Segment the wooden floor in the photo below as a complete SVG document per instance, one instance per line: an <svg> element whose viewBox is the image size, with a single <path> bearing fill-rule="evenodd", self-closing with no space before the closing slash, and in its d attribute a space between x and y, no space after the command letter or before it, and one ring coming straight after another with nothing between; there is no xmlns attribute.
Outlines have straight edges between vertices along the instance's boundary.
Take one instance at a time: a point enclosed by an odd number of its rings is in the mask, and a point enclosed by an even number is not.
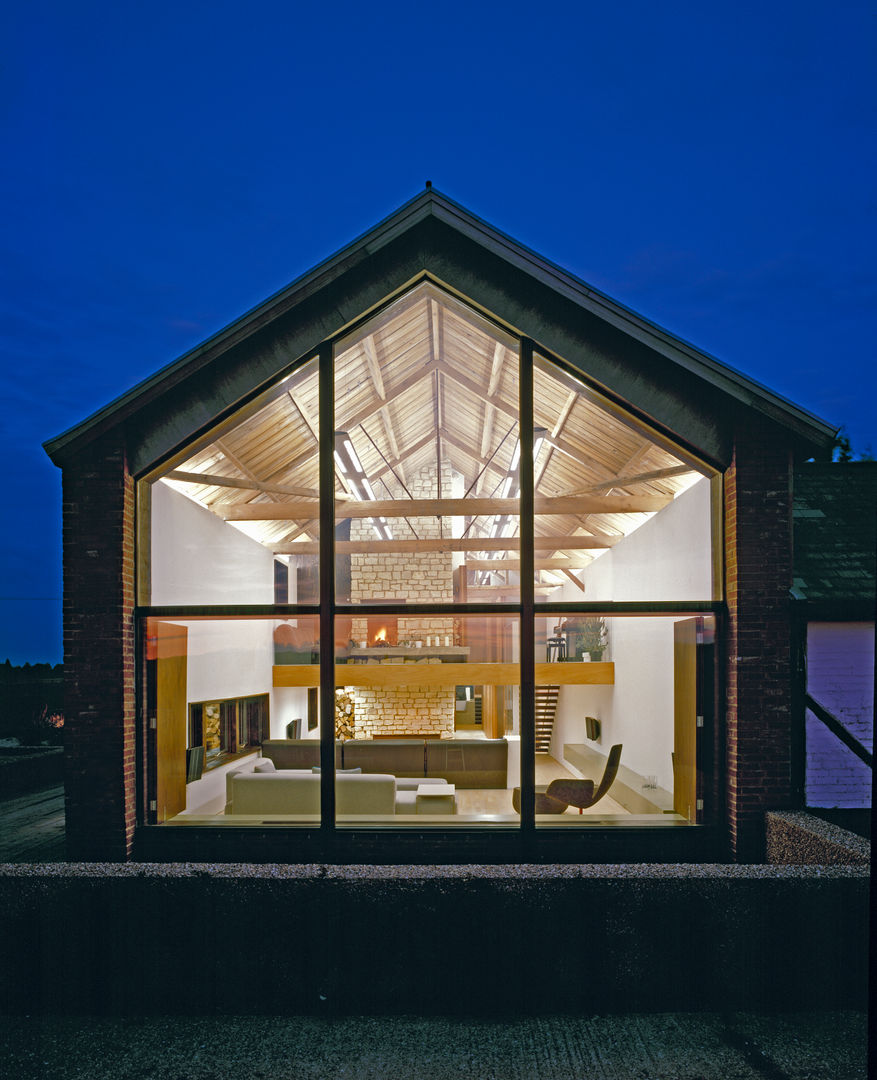
<svg viewBox="0 0 877 1080"><path fill-rule="evenodd" d="M66 860L64 796L64 789L62 784L0 801L0 863L62 862Z"/></svg>

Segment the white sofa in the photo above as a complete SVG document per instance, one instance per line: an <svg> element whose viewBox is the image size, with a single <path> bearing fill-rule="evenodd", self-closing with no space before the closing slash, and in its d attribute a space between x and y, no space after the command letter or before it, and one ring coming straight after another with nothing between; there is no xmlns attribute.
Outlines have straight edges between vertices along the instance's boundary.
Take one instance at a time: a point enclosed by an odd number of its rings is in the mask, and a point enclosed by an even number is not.
<svg viewBox="0 0 877 1080"><path fill-rule="evenodd" d="M231 771L226 776L226 815L320 815L320 773L312 770L289 770L259 771L245 768ZM399 779L389 774L351 773L337 772L336 777L336 810L339 815L443 814L456 812L455 799L450 789L447 799L418 798L416 789L420 783L448 787L443 779Z"/></svg>

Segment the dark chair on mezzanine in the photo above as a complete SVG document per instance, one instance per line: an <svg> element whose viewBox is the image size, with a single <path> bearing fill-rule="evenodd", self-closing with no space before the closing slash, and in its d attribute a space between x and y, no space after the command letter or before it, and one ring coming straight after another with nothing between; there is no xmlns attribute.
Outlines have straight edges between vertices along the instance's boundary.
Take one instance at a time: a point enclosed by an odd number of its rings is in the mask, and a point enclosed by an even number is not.
<svg viewBox="0 0 877 1080"><path fill-rule="evenodd" d="M579 813L595 804L606 795L617 775L623 744L616 744L610 750L602 777L595 791L595 782L589 779L559 778L552 781L546 786L537 786L535 797L535 814L560 814L565 812L570 805L579 809ZM513 792L513 806L516 812L520 813L520 787L514 787Z"/></svg>

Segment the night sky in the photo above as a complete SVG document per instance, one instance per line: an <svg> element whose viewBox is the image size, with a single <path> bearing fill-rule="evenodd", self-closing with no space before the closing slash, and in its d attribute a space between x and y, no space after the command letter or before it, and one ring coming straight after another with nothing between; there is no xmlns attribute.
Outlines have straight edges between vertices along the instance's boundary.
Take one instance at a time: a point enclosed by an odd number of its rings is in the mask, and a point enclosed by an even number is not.
<svg viewBox="0 0 877 1080"><path fill-rule="evenodd" d="M875 13L866 2L515 3L475 0L465 4L249 2L35 3L8 6L3 16L2 349L4 504L0 573L0 606L0 661L60 661L60 476L40 446L207 337L363 232L422 189L426 181L485 220L633 309L849 433L854 451L877 450L875 339Z"/></svg>

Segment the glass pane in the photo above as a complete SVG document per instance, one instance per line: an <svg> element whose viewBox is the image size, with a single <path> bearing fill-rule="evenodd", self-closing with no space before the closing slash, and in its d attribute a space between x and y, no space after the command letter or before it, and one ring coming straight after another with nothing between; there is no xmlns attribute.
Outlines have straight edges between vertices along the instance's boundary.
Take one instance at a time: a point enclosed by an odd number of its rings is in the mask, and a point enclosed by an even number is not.
<svg viewBox="0 0 877 1080"><path fill-rule="evenodd" d="M517 602L520 595L517 567L498 565L518 549L518 344L461 303L429 284L414 289L337 346L335 359L336 589L339 601L365 604L471 602Z"/></svg>
<svg viewBox="0 0 877 1080"><path fill-rule="evenodd" d="M320 764L319 679L319 630L317 617L145 619L146 648L145 695L154 768L149 781L159 823L261 825L268 818L275 823L316 825L319 821L319 777L311 784L312 768ZM306 778L303 786L290 782L297 777Z"/></svg>
<svg viewBox="0 0 877 1080"><path fill-rule="evenodd" d="M550 601L605 601L712 600L713 593L712 524L710 471L681 457L673 447L615 405L544 357L536 357L534 374L536 599Z"/></svg>
<svg viewBox="0 0 877 1080"><path fill-rule="evenodd" d="M367 637L336 648L336 727L341 759L336 782L337 822L350 825L367 820L383 825L517 824L511 795L519 781L519 620L508 616L449 616L443 619L393 617L375 612L366 619L353 618L354 627L370 623ZM344 637L350 624L338 619L336 641ZM374 626L383 631L376 644L371 644Z"/></svg>
<svg viewBox="0 0 877 1080"><path fill-rule="evenodd" d="M539 616L535 621L536 671L536 746L537 824L545 826L606 823L625 825L679 825L704 820L704 796L701 754L706 753L704 739L713 730L715 633L713 616L605 616L585 615Z"/></svg>
<svg viewBox="0 0 877 1080"><path fill-rule="evenodd" d="M317 362L313 359L210 434L149 484L150 560L150 604L155 606L223 604L318 603L318 391Z"/></svg>

